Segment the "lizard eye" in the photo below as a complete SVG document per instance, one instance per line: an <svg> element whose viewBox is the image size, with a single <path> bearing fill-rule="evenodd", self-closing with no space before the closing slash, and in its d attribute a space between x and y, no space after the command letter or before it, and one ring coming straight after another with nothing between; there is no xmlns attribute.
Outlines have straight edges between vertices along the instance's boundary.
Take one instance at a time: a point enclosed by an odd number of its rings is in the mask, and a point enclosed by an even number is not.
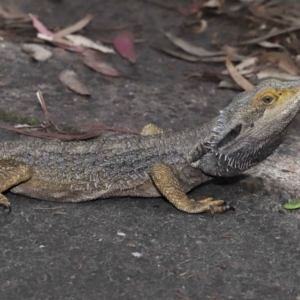
<svg viewBox="0 0 300 300"><path fill-rule="evenodd" d="M274 98L273 96L267 95L263 97L262 100L265 104L271 104L273 102Z"/></svg>

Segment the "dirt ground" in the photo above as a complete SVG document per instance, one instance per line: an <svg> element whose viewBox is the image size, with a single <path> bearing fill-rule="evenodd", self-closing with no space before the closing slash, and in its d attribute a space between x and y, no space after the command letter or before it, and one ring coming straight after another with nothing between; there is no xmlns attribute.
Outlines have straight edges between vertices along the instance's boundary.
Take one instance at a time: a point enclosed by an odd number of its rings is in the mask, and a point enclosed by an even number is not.
<svg viewBox="0 0 300 300"><path fill-rule="evenodd" d="M0 217L0 239L2 255L0 261L0 299L185 299L300 299L300 246L299 242L300 216L298 212L286 212L281 205L291 199L287 193L270 194L258 189L246 189L235 180L228 182L210 182L192 191L191 196L197 199L209 196L225 200L237 210L218 215L189 215L178 211L163 199L109 199L77 204L49 203L7 193L12 205L12 211L9 215L2 213ZM43 120L43 113L35 95L38 89L43 92L51 119L55 123L73 125L88 123L101 123L122 128L138 130L145 124L153 123L167 130L177 130L198 125L216 116L237 92L226 89L218 89L216 83L200 81L193 78L187 78L184 74L213 70L218 71L224 69L224 64L191 63L167 56L153 49L150 45L171 46L161 33L161 29L179 34L179 25L184 17L176 12L145 1L90 0L50 1L18 0L17 4L26 12L37 15L49 29L58 29L73 24L90 12L95 16L87 34L94 39L109 40L114 33L113 28L127 24L140 40L134 45L138 61L133 65L116 54L108 60L125 76L114 78L105 77L82 65L80 54L67 52L49 45L46 47L53 52L53 56L47 63L35 62L21 50L21 42L13 38L5 38L0 43L0 108L23 117ZM247 22L236 24L211 15L207 32L198 35L184 34L185 38L211 50L218 50L210 44L211 38L215 33L220 42L233 39L238 34L247 33ZM74 69L81 79L92 91L91 96L81 96L69 90L58 81L58 74L66 69ZM29 137L1 130L1 140L24 139ZM291 133L298 134L299 117L292 125ZM187 3L179 0L170 3L183 6Z"/></svg>

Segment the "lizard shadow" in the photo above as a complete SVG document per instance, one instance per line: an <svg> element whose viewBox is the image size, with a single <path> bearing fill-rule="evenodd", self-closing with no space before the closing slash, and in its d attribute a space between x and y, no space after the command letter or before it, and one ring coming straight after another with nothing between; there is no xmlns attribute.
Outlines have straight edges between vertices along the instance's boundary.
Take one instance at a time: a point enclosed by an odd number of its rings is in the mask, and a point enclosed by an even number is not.
<svg viewBox="0 0 300 300"><path fill-rule="evenodd" d="M219 197L220 193L234 196L239 194L238 190L242 189L245 192L252 194L259 191L263 190L263 180L260 178L254 178L253 176L245 174L241 174L233 177L213 177L193 189L192 192L198 190L202 190L206 195L207 191L212 191L214 197Z"/></svg>

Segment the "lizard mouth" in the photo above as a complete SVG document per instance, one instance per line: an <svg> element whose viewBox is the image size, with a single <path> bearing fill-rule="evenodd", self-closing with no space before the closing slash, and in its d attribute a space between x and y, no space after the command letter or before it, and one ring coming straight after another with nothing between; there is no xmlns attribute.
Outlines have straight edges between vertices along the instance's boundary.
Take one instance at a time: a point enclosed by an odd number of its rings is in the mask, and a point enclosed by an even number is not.
<svg viewBox="0 0 300 300"><path fill-rule="evenodd" d="M218 142L217 147L217 148L221 148L226 145L235 140L241 132L242 128L242 124L239 124L231 130Z"/></svg>

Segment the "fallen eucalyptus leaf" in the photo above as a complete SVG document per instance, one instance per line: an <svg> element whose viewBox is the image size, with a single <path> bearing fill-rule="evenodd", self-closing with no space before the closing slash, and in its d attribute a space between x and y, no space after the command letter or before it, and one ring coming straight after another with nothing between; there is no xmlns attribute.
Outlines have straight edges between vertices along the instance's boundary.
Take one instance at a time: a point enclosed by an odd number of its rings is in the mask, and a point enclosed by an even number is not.
<svg viewBox="0 0 300 300"><path fill-rule="evenodd" d="M239 86L245 90L249 90L253 88L254 86L245 78L244 78L234 66L230 60L230 59L228 56L226 59L226 66L228 71L232 78Z"/></svg>
<svg viewBox="0 0 300 300"><path fill-rule="evenodd" d="M129 31L125 31L118 34L114 37L113 43L115 48L120 55L124 58L128 59L131 63L135 63L136 61L136 55L134 49L134 38L133 33Z"/></svg>
<svg viewBox="0 0 300 300"><path fill-rule="evenodd" d="M199 62L200 60L199 58L185 53L174 50L163 48L155 46L152 45L152 49L153 48L168 55L184 60L191 62Z"/></svg>
<svg viewBox="0 0 300 300"><path fill-rule="evenodd" d="M190 21L185 21L179 26L186 32L196 33L198 34L203 32L207 29L208 23L207 25L207 21L203 20L194 20Z"/></svg>
<svg viewBox="0 0 300 300"><path fill-rule="evenodd" d="M292 75L298 75L300 72L300 71L297 65L296 64L288 54L283 52L269 52L271 53L267 53L260 57L263 59L266 59L271 62L277 64L279 68L283 70Z"/></svg>
<svg viewBox="0 0 300 300"><path fill-rule="evenodd" d="M223 80L218 84L218 88L233 89L237 90L241 90L241 87L239 86L235 83L226 81L227 80Z"/></svg>
<svg viewBox="0 0 300 300"><path fill-rule="evenodd" d="M225 1L219 0L209 0L203 4L203 7L212 8L220 9L222 6L224 2Z"/></svg>
<svg viewBox="0 0 300 300"><path fill-rule="evenodd" d="M208 57L224 55L225 53L222 51L214 52L216 51L209 51L201 47L198 47L191 44L182 39L179 38L171 34L172 33L164 32L165 36L175 45L187 53L198 57Z"/></svg>
<svg viewBox="0 0 300 300"><path fill-rule="evenodd" d="M247 40L239 43L239 45L247 45L256 44L260 42L264 41L272 37L295 31L300 29L300 25L295 25L297 26L294 26L280 30L278 30L278 29L269 33L265 35Z"/></svg>
<svg viewBox="0 0 300 300"><path fill-rule="evenodd" d="M240 74L244 75L253 73L254 69L255 66L258 61L258 58L256 57L251 57L244 59L242 62L235 66L235 67L240 73ZM229 74L228 70L225 70L221 73L224 74Z"/></svg>
<svg viewBox="0 0 300 300"><path fill-rule="evenodd" d="M75 46L81 46L92 49L97 50L104 53L115 53L115 52L112 48L105 46L101 43L97 43L81 35L77 35L69 34L70 35L66 35L65 38L72 42Z"/></svg>
<svg viewBox="0 0 300 300"><path fill-rule="evenodd" d="M65 36L81 30L82 29L86 26L87 26L90 21L92 20L93 16L89 14L85 16L85 17L74 24L63 29L55 33L55 36L58 37L65 37Z"/></svg>
<svg viewBox="0 0 300 300"><path fill-rule="evenodd" d="M155 46L152 45L152 49L153 48L168 55L178 58L191 62L208 62L206 63L213 62L211 63L220 62L225 62L226 60L226 56L208 57L202 57L202 58L191 55L181 52L174 50L163 48ZM231 61L240 61L244 59L244 57L236 54L233 54L231 57L230 55Z"/></svg>
<svg viewBox="0 0 300 300"><path fill-rule="evenodd" d="M33 23L33 25L37 30L38 32L37 37L39 38L50 42L61 48L71 51L78 52L82 52L86 49L84 47L78 46L73 45L72 42L60 37L55 38L55 34L46 28L46 26L33 15L29 13L29 16Z"/></svg>
<svg viewBox="0 0 300 300"><path fill-rule="evenodd" d="M300 80L300 76L291 75L274 68L270 68L259 71L256 75L258 80L259 79L260 80L269 78L273 78L285 80Z"/></svg>
<svg viewBox="0 0 300 300"><path fill-rule="evenodd" d="M274 43L266 41L261 41L263 42L259 42L258 45L262 46L260 47L269 48L276 48L283 49L285 48L281 45L277 43Z"/></svg>
<svg viewBox="0 0 300 300"><path fill-rule="evenodd" d="M88 52L84 54L83 63L90 68L97 72L107 76L116 77L121 76L121 75L116 69L106 62L97 57L97 54Z"/></svg>
<svg viewBox="0 0 300 300"><path fill-rule="evenodd" d="M22 50L28 54L34 59L37 61L45 61L49 59L52 55L52 52L46 49L42 46L37 44L23 44L22 46Z"/></svg>
<svg viewBox="0 0 300 300"><path fill-rule="evenodd" d="M21 19L26 20L28 19L28 15L22 11L11 1L11 3L4 9L1 5L0 8L0 16L4 18L5 19L11 20L16 19Z"/></svg>
<svg viewBox="0 0 300 300"><path fill-rule="evenodd" d="M61 72L59 76L59 80L64 84L71 90L81 95L89 95L91 94L87 87L82 83L80 81L76 73L72 70L66 70L62 72Z"/></svg>

